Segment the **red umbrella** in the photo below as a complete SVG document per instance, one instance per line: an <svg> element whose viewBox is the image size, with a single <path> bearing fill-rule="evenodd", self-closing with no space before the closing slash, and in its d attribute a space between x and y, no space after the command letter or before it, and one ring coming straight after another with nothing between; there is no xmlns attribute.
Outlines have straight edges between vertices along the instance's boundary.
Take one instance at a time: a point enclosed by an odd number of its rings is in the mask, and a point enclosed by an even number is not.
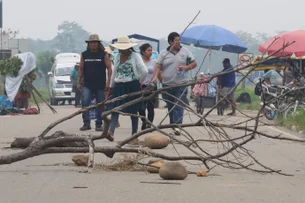
<svg viewBox="0 0 305 203"><path fill-rule="evenodd" d="M262 53L266 51L267 48L269 50L267 51L269 55L282 48L283 45L287 43L292 43L294 40L295 42L283 50L276 54L276 56L288 55L292 56L291 55L295 54L296 57L305 56L305 30L298 30L294 31L283 33L274 37L270 39L264 43L259 47L258 51ZM273 41L277 38L278 38L275 42Z"/></svg>

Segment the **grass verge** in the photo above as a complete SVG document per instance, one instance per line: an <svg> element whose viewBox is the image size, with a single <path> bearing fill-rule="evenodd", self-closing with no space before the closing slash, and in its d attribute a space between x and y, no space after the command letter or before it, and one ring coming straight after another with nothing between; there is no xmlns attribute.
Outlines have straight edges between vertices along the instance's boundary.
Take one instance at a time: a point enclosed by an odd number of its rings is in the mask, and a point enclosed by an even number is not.
<svg viewBox="0 0 305 203"><path fill-rule="evenodd" d="M297 130L300 131L305 131L305 110L303 110L298 112L297 112L296 116L292 117L291 117L288 119L278 118L277 123L282 125L290 129L293 127L291 126L296 126Z"/></svg>
<svg viewBox="0 0 305 203"><path fill-rule="evenodd" d="M48 102L49 100L49 94L47 89L37 88L37 89L41 95L44 100ZM38 103L43 103L43 102L38 96L34 91L34 93ZM30 99L29 98L29 103L31 104L35 104L33 97L32 95Z"/></svg>

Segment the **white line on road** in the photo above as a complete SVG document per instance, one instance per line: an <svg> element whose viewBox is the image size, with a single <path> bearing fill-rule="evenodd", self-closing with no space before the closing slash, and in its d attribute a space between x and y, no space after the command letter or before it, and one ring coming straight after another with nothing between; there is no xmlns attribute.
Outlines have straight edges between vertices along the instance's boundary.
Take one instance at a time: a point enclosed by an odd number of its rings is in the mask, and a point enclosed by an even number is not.
<svg viewBox="0 0 305 203"><path fill-rule="evenodd" d="M295 135L293 135L278 129L273 127L269 127L270 129L278 132L282 134L284 134L290 137L301 140L301 138Z"/></svg>

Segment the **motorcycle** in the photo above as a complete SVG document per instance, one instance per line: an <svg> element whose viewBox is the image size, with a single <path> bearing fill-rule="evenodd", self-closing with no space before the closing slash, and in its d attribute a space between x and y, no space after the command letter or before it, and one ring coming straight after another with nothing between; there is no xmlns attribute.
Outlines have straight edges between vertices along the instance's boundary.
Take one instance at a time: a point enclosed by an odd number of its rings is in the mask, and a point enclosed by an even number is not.
<svg viewBox="0 0 305 203"><path fill-rule="evenodd" d="M282 115L286 119L295 112L299 109L305 109L305 103L299 101L303 98L300 98L300 91L297 85L296 81L294 81L289 84L285 86L270 85L265 83L264 81L259 78L254 81L256 88L259 87L261 92L260 97L261 101L260 104L262 111L265 117L269 120L274 120L277 116Z"/></svg>

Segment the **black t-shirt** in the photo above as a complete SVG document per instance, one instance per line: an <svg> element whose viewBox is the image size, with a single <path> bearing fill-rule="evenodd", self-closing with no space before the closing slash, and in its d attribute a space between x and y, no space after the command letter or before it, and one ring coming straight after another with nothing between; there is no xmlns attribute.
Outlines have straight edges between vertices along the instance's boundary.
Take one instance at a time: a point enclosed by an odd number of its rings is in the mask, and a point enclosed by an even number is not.
<svg viewBox="0 0 305 203"><path fill-rule="evenodd" d="M106 79L106 67L104 59L105 55L105 51L92 52L88 50L84 52L83 51L82 55L84 62L83 76L84 82L84 86L90 89L105 89Z"/></svg>

